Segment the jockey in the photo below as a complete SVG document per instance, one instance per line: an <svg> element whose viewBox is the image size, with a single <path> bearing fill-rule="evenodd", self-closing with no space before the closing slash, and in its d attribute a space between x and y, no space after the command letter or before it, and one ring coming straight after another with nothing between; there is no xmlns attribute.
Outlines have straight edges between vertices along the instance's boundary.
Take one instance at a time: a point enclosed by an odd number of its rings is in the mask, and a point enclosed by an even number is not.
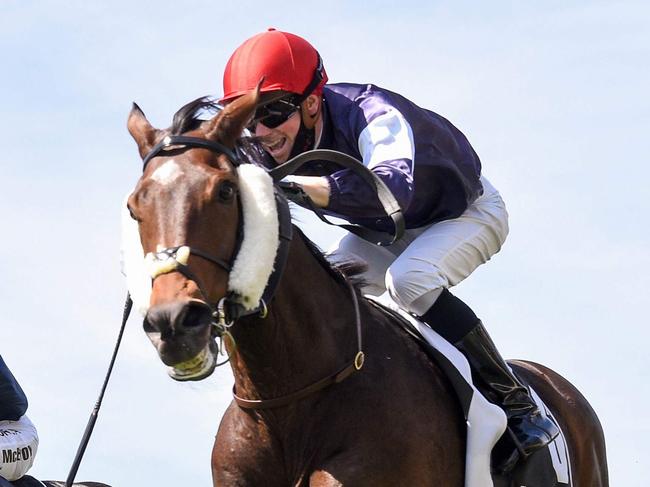
<svg viewBox="0 0 650 487"><path fill-rule="evenodd" d="M387 185L402 208L406 225L405 235L393 245L380 247L349 233L338 242L335 254L368 262L366 292L377 295L387 292L396 303L424 321L465 355L477 380L488 397L504 409L519 452L524 458L553 440L559 433L557 426L540 414L527 389L512 373L474 312L448 289L464 279L500 249L508 233L508 216L501 196L482 174L480 160L464 135L442 116L419 107L404 97L372 84L326 84L328 78L319 54L307 41L293 34L270 29L245 41L230 57L224 73L222 103L227 103L255 88L261 80L262 102L252 121L251 130L274 161L279 164L305 151L316 148L337 150L359 159ZM292 180L299 184L316 205L328 213L374 229L390 230L392 226L371 188L353 172L318 162L309 164ZM509 460L510 468L518 458L516 450Z"/></svg>
<svg viewBox="0 0 650 487"><path fill-rule="evenodd" d="M1 454L0 463L0 487L4 486L9 481L19 480L32 466L38 445L38 436L34 426L25 414L28 406L28 401L22 389L0 356L0 450Z"/></svg>

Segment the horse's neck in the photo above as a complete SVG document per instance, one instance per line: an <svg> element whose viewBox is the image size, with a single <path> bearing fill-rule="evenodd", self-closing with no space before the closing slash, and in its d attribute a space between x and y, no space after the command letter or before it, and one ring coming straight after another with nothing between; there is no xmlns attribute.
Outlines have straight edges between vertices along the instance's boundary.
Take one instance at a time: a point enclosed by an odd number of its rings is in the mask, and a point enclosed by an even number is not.
<svg viewBox="0 0 650 487"><path fill-rule="evenodd" d="M354 357L356 341L354 304L348 288L333 277L313 255L300 235L295 235L292 241L287 264L265 319L250 318L237 323L232 330L238 348L231 361L238 395L249 398L273 398L296 391L340 369Z"/></svg>

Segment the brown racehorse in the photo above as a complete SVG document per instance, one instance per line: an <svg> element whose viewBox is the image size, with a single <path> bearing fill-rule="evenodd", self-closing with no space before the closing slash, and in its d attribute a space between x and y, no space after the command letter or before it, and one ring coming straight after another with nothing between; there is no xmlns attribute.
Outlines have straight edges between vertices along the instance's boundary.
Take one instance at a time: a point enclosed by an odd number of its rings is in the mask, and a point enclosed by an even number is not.
<svg viewBox="0 0 650 487"><path fill-rule="evenodd" d="M438 366L430 361L410 337L393 323L391 319L357 294L352 295L347 281L336 272L295 227L287 261L265 318L256 314L237 319L230 330L237 348L230 347L236 395L250 400L276 398L296 392L343 368L357 354L355 297L363 331L363 349L367 357L361 370L341 381L285 405L264 409L243 408L233 401L222 419L211 456L214 486L464 486L465 423L454 392ZM237 194L239 172L226 152L205 147L174 147L151 159L129 200L129 209L139 224L141 243L146 254L174 246L187 246L210 254L223 262L230 262L238 249L238 230L242 216ZM215 303L228 294L228 269L192 252L185 266L192 274L169 271L154 278L149 310L143 325L164 363L171 365L202 362L201 353L212 340L211 307L200 303ZM608 486L604 438L597 416L582 395L568 381L541 365L515 361L512 366L529 380L556 416L568 440L574 486ZM178 134L219 143L232 149L258 104L258 93L251 93L230 104L210 120L199 124L187 108L178 112L171 130L155 130L136 106L131 113L127 124L143 159L165 135ZM179 172L165 179L153 174L172 159Z"/></svg>

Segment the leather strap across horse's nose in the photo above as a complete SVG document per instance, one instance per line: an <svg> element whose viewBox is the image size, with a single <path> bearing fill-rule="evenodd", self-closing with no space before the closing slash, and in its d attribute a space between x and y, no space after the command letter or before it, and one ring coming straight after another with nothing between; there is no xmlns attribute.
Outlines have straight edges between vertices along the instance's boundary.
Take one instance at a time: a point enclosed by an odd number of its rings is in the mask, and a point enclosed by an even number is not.
<svg viewBox="0 0 650 487"><path fill-rule="evenodd" d="M154 253L148 253L145 257L145 262L148 272L152 279L154 279L159 276L165 274L175 271L180 265L186 266L191 252L189 246L182 246L180 247L174 247L160 250Z"/></svg>
<svg viewBox="0 0 650 487"><path fill-rule="evenodd" d="M178 247L160 248L155 252L148 253L145 257L145 265L152 279L157 277L174 271L178 271L186 275L189 279L194 279L194 275L189 270L187 264L191 254L195 255L216 264L227 272L231 272L232 264L193 247L185 246L176 246Z"/></svg>
<svg viewBox="0 0 650 487"><path fill-rule="evenodd" d="M219 266L227 272L230 272L232 268L231 264L198 249L187 246L179 246L175 247L163 248L159 247L156 252L150 252L145 257L145 266L150 276L154 281L159 276L173 272L178 272L185 276L189 280L194 281L206 304L209 300L209 296L206 289L197 275L192 271L188 265L189 258L192 254L207 260Z"/></svg>

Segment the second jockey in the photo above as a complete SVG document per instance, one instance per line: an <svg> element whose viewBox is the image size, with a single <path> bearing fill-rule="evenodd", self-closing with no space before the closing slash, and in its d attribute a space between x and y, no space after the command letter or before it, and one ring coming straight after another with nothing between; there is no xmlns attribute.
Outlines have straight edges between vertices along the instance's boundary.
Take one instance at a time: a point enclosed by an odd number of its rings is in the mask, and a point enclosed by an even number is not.
<svg viewBox="0 0 650 487"><path fill-rule="evenodd" d="M38 448L38 437L36 429L29 419L25 414L28 406L28 401L21 387L0 355L0 450L2 454L0 461L0 487L7 485L9 481L16 481L22 478L31 467Z"/></svg>

